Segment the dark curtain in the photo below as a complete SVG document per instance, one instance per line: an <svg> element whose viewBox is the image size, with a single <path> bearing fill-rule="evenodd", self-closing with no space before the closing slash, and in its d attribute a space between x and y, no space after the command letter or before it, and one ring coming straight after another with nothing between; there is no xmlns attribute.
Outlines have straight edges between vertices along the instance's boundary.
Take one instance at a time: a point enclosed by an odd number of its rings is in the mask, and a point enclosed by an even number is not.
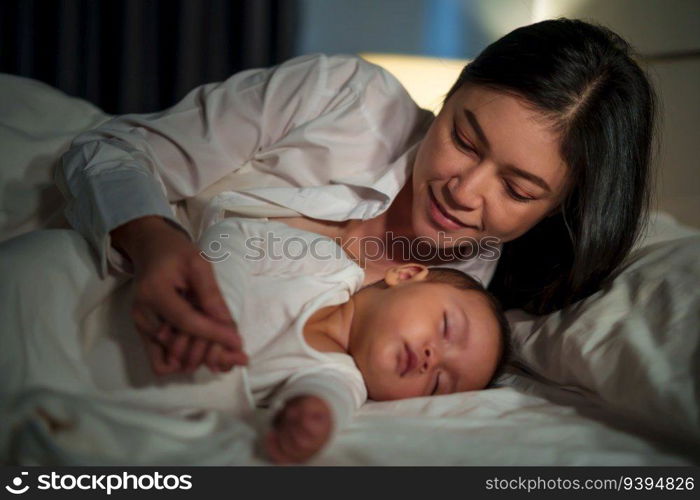
<svg viewBox="0 0 700 500"><path fill-rule="evenodd" d="M296 33L297 0L0 0L0 71L39 79L72 95L87 99L109 113L150 112L167 108L183 97L189 90L202 83L222 80L242 69L272 65L291 57Z"/></svg>

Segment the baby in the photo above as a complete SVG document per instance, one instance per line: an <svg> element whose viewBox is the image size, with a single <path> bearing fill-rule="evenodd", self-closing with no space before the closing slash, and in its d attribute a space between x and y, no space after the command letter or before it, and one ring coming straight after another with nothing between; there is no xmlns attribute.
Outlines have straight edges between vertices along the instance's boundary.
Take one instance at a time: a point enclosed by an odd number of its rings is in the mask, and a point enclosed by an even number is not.
<svg viewBox="0 0 700 500"><path fill-rule="evenodd" d="M368 398L377 401L447 394L485 388L502 367L507 345L508 325L497 302L473 279L459 271L411 263L388 269L383 280L362 288L364 273L331 239L264 219L231 218L210 227L199 241L204 255L211 261L223 295L235 319L249 358L248 366L235 368L245 371L250 394L257 405L270 407L274 418L263 444L271 460L280 463L303 462L318 452Z"/></svg>

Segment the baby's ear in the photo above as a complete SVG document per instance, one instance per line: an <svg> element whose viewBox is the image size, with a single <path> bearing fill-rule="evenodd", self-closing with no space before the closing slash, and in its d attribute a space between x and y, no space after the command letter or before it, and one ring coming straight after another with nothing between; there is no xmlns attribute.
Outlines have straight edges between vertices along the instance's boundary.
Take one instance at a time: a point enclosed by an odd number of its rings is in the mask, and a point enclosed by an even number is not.
<svg viewBox="0 0 700 500"><path fill-rule="evenodd" d="M384 280L388 286L394 286L401 283L422 281L428 276L429 272L428 268L422 264L412 263L390 268L386 271Z"/></svg>

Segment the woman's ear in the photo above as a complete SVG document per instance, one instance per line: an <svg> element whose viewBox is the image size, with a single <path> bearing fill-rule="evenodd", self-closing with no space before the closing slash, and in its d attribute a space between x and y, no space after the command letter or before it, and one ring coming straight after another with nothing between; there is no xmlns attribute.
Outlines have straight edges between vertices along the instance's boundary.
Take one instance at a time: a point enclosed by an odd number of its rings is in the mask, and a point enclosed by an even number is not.
<svg viewBox="0 0 700 500"><path fill-rule="evenodd" d="M411 263L390 268L386 271L384 281L389 286L395 286L401 283L419 281L423 281L428 275L429 271L427 267L421 264Z"/></svg>

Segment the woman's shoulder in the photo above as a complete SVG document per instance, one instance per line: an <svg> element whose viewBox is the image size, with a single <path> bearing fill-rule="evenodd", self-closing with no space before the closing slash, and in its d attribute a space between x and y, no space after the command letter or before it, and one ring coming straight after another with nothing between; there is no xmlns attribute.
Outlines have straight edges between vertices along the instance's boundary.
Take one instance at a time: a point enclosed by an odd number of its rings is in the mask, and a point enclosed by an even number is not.
<svg viewBox="0 0 700 500"><path fill-rule="evenodd" d="M391 73L379 65L372 63L358 55L354 54L339 54L313 53L296 56L287 60L277 66L281 69L302 69L310 72L313 71L338 77L356 78L380 76L385 77L400 84Z"/></svg>
<svg viewBox="0 0 700 500"><path fill-rule="evenodd" d="M288 85L292 80L297 80L299 89L312 88L317 92L333 95L341 94L343 89L359 94L368 95L376 99L380 97L404 101L408 104L417 107L408 93L398 79L387 70L380 66L370 62L357 55L349 54L334 54L315 53L295 57L284 62L275 67L274 72L277 77L286 81Z"/></svg>

